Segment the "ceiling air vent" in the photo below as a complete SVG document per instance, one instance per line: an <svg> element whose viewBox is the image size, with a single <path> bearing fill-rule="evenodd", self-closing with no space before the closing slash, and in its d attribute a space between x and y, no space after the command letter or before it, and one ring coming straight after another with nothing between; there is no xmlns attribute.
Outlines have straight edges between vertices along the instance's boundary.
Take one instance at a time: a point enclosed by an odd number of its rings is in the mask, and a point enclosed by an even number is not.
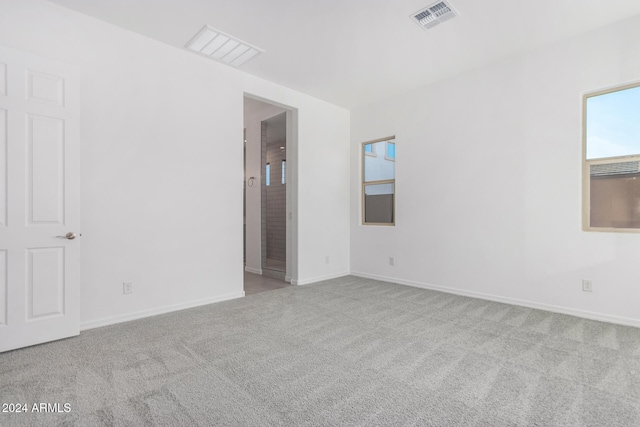
<svg viewBox="0 0 640 427"><path fill-rule="evenodd" d="M185 47L189 49L224 63L237 67L241 65L265 51L222 32L207 25L205 25L199 32Z"/></svg>
<svg viewBox="0 0 640 427"><path fill-rule="evenodd" d="M410 15L410 18L416 22L421 27L426 30L431 28L458 15L459 14L448 1L440 1L433 4Z"/></svg>

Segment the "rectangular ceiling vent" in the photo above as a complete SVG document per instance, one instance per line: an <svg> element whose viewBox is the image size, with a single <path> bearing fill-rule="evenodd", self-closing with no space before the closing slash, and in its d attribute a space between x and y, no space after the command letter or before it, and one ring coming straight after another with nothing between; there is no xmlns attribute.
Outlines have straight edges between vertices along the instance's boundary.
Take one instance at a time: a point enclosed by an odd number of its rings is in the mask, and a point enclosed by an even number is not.
<svg viewBox="0 0 640 427"><path fill-rule="evenodd" d="M186 48L232 66L238 67L251 59L256 57L265 51L242 41L212 27L205 25L193 39L187 43Z"/></svg>
<svg viewBox="0 0 640 427"><path fill-rule="evenodd" d="M459 14L448 1L440 1L433 4L410 15L411 19L424 29L429 29L441 23L459 15Z"/></svg>

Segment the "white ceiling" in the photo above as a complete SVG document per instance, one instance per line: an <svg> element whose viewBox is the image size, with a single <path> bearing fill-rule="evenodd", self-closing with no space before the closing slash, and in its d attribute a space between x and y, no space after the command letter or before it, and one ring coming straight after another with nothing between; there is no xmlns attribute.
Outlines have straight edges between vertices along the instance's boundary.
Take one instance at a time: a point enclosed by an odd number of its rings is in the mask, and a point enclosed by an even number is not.
<svg viewBox="0 0 640 427"><path fill-rule="evenodd" d="M371 102L452 76L558 40L576 35L632 16L640 14L640 0L450 0L461 15L426 32L409 19L409 15L430 4L433 0L164 0L48 0L54 3L67 7L182 49L205 23L263 49L267 52L242 66L242 70L280 84L348 108Z"/></svg>

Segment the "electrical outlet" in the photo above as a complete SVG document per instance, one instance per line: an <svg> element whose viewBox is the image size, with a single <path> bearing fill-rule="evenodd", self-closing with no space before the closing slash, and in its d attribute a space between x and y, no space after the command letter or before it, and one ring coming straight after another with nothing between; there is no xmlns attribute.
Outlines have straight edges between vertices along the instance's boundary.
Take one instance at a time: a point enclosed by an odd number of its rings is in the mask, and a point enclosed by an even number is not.
<svg viewBox="0 0 640 427"><path fill-rule="evenodd" d="M123 294L129 294L133 293L133 283L131 282L123 282Z"/></svg>
<svg viewBox="0 0 640 427"><path fill-rule="evenodd" d="M583 292L593 292L593 283L591 280L587 280L583 279L582 282L582 288Z"/></svg>
<svg viewBox="0 0 640 427"><path fill-rule="evenodd" d="M394 266L395 266L395 257L389 257L389 265Z"/></svg>

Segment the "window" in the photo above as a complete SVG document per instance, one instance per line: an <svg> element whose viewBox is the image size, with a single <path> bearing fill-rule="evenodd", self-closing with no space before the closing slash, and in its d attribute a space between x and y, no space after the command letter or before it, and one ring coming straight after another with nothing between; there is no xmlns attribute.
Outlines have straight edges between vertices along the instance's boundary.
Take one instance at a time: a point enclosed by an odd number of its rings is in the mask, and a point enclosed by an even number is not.
<svg viewBox="0 0 640 427"><path fill-rule="evenodd" d="M282 160L281 171L281 182L283 185L286 184L286 160Z"/></svg>
<svg viewBox="0 0 640 427"><path fill-rule="evenodd" d="M395 149L394 136L373 141L362 143L362 223L366 225L395 225Z"/></svg>
<svg viewBox="0 0 640 427"><path fill-rule="evenodd" d="M376 156L376 153L375 153L373 144L369 143L365 143L367 144L364 144L364 153L367 155L372 156Z"/></svg>
<svg viewBox="0 0 640 427"><path fill-rule="evenodd" d="M395 143L393 142L387 141L386 144L386 148L385 157L386 159L395 161Z"/></svg>
<svg viewBox="0 0 640 427"><path fill-rule="evenodd" d="M584 153L583 172L583 229L588 230L613 231L640 231L640 83L584 95L583 111L583 149Z"/></svg>
<svg viewBox="0 0 640 427"><path fill-rule="evenodd" d="M270 178L271 172L270 167L270 163L267 163L266 166L266 173L265 171L266 179L266 186L270 186Z"/></svg>

